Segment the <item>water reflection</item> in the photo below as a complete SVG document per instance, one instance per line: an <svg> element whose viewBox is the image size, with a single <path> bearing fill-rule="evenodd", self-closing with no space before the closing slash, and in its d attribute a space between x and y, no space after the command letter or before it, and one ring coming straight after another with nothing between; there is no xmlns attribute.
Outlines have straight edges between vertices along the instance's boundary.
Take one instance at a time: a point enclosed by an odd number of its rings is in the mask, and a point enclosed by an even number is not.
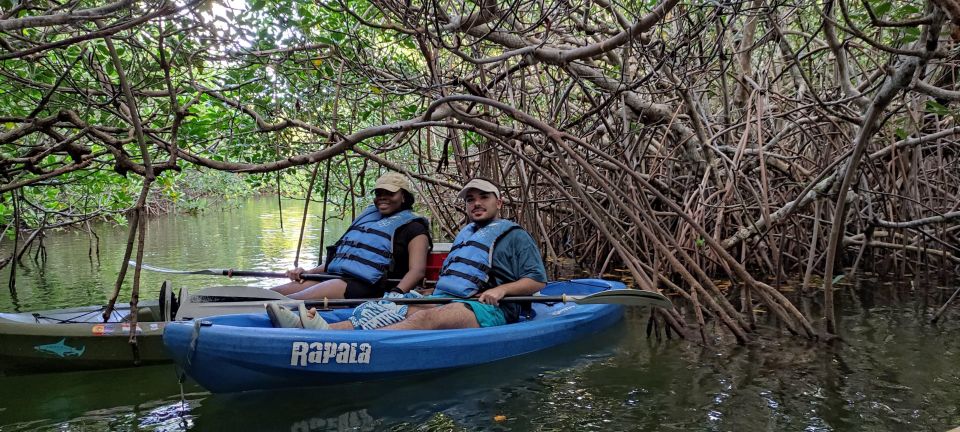
<svg viewBox="0 0 960 432"><path fill-rule="evenodd" d="M139 418L138 425L138 429L143 430L168 431L175 431L188 430L194 426L194 417L190 413L191 402L186 400L179 401L164 403L156 407L149 410Z"/></svg>
<svg viewBox="0 0 960 432"><path fill-rule="evenodd" d="M845 343L830 346L773 338L759 338L747 347L724 345L703 347L675 341L656 344L645 339L643 314L629 314L626 323L591 339L528 356L479 367L373 383L213 396L187 383L184 409L179 403L179 389L172 366L109 371L0 378L0 430L263 430L278 431L331 430L526 430L553 431L582 430L612 431L771 431L794 430L827 431L881 431L944 430L960 424L960 370L960 341L954 336L960 327L951 320L934 329L894 317L893 311L846 317L851 329L873 328L879 335L861 338L862 330L845 333ZM884 341L892 334L897 346Z"/></svg>
<svg viewBox="0 0 960 432"><path fill-rule="evenodd" d="M375 418L368 413L366 409L362 409L343 413L336 417L325 418L319 417L315 417L297 422L293 423L290 428L290 432L305 432L334 430L339 431L371 431L375 430L378 423Z"/></svg>
<svg viewBox="0 0 960 432"><path fill-rule="evenodd" d="M212 268L228 268L265 271L281 271L291 267L295 256L301 216L290 208L302 208L302 201L284 201L284 230L280 230L280 213L274 199L248 199L241 207L222 210L209 210L198 215L165 215L149 219L144 262L160 267L188 270ZM16 293L0 294L0 311L27 311L104 303L112 292L121 264L127 233L125 229L102 223L90 223L99 238L99 259L87 253L95 241L84 231L65 231L49 233L45 239L49 259L42 263L25 257L22 265L17 267ZM225 284L267 286L275 285L278 281L269 279L237 278L231 281L222 277L174 275L143 271L141 278L141 298L156 298L162 280L171 279L176 287L185 285L194 288ZM320 207L314 204L307 219L300 264L306 267L315 265L319 259ZM325 226L324 241L329 244L337 240L349 223L331 218ZM127 301L133 274L128 274L120 301ZM3 242L0 246L0 254L8 254L11 242ZM0 280L7 281L11 265L0 271Z"/></svg>

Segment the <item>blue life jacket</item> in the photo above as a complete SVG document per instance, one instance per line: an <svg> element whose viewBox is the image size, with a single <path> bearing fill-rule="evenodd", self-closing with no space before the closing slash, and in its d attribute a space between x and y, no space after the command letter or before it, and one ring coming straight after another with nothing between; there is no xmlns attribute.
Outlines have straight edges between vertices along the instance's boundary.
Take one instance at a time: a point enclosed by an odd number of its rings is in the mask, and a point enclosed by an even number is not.
<svg viewBox="0 0 960 432"><path fill-rule="evenodd" d="M493 283L491 276L495 243L510 231L521 227L515 223L505 219L498 219L480 228L474 223L467 226L456 236L450 251L441 268L436 290L463 298L471 297L478 292L492 287Z"/></svg>
<svg viewBox="0 0 960 432"><path fill-rule="evenodd" d="M408 210L403 210L386 217L382 216L373 204L365 209L361 215L356 218L347 231L334 246L336 251L326 268L328 273L350 276L374 284L379 283L393 266L393 238L398 228L414 220L421 220L426 224L426 219Z"/></svg>

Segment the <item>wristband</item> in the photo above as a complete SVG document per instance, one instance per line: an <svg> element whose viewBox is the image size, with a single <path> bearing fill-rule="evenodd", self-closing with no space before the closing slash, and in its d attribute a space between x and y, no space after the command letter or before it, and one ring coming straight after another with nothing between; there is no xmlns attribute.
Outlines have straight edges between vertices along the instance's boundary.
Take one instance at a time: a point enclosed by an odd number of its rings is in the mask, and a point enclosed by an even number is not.
<svg viewBox="0 0 960 432"><path fill-rule="evenodd" d="M395 288L391 289L391 292L393 292L401 294L406 294L406 291L403 290L398 287L393 287Z"/></svg>

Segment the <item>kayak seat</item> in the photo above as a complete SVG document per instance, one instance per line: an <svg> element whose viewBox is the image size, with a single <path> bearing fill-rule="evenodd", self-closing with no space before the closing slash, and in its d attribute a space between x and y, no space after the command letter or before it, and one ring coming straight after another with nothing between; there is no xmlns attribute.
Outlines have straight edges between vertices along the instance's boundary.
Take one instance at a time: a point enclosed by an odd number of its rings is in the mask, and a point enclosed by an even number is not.
<svg viewBox="0 0 960 432"><path fill-rule="evenodd" d="M159 321L159 315L158 311L154 308L149 306L143 307L138 307L137 322L150 322ZM133 315L128 313L121 320L121 322L128 322L132 321Z"/></svg>
<svg viewBox="0 0 960 432"><path fill-rule="evenodd" d="M522 309L520 313L518 318L518 322L522 322L534 319L536 316L536 312L532 307L528 309L526 308Z"/></svg>
<svg viewBox="0 0 960 432"><path fill-rule="evenodd" d="M164 281L161 285L159 296L159 317L158 321L169 322L174 316L175 318L177 310L179 307L179 303L173 293L172 284L168 281Z"/></svg>

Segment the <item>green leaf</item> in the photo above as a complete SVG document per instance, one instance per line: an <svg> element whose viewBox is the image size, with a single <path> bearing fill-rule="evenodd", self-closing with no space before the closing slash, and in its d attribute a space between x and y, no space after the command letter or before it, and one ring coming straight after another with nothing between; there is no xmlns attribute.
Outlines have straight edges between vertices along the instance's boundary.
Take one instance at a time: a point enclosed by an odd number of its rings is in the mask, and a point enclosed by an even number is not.
<svg viewBox="0 0 960 432"><path fill-rule="evenodd" d="M915 41L919 39L920 35L920 29L916 27L910 27L908 28L904 28L904 35L902 39L902 43L910 43Z"/></svg>
<svg viewBox="0 0 960 432"><path fill-rule="evenodd" d="M888 13L892 8L891 2L884 2L874 7L874 12L877 17L881 17Z"/></svg>
<svg viewBox="0 0 960 432"><path fill-rule="evenodd" d="M916 14L920 12L919 8L913 5L904 5L906 6L899 7L896 12L895 16L900 17L908 15Z"/></svg>
<svg viewBox="0 0 960 432"><path fill-rule="evenodd" d="M926 111L929 112L940 115L945 116L953 114L953 112L947 107L933 100L928 100L926 103Z"/></svg>
<svg viewBox="0 0 960 432"><path fill-rule="evenodd" d="M845 274L842 274L835 276L832 281L833 284L835 284L839 282L845 278Z"/></svg>
<svg viewBox="0 0 960 432"><path fill-rule="evenodd" d="M314 14L310 9L308 4L301 3L297 8L297 13L299 16L300 20L310 20L314 19Z"/></svg>
<svg viewBox="0 0 960 432"><path fill-rule="evenodd" d="M407 118L411 117L418 113L420 107L415 104L409 104L400 110L402 117Z"/></svg>

